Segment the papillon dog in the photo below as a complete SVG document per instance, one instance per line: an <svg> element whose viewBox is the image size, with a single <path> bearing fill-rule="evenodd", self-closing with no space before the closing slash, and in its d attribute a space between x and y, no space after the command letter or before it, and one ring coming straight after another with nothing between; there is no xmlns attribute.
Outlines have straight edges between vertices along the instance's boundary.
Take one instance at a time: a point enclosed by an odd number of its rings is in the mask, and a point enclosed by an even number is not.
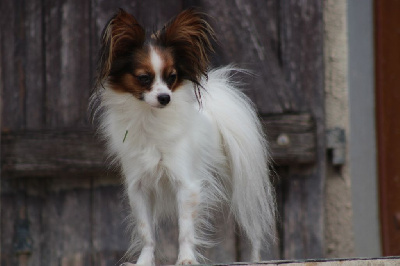
<svg viewBox="0 0 400 266"><path fill-rule="evenodd" d="M238 70L231 66L209 69L209 59L215 37L214 32L201 13L193 9L183 11L158 31L148 34L132 15L120 9L107 24L103 32L98 68L98 77L91 99L92 108L99 118L99 128L107 143L108 151L120 166L133 217L132 250L141 251L137 261L138 265L155 265L156 234L159 223L163 218L176 217L179 228L179 250L176 264L196 264L202 257L198 249L212 242L208 233L212 226L212 215L222 205L226 203L241 229L247 236L252 246L251 258L254 262L260 259L260 249L275 232L275 206L274 193L269 178L267 145L261 124L254 106L246 95L238 89L238 84L232 77Z"/></svg>

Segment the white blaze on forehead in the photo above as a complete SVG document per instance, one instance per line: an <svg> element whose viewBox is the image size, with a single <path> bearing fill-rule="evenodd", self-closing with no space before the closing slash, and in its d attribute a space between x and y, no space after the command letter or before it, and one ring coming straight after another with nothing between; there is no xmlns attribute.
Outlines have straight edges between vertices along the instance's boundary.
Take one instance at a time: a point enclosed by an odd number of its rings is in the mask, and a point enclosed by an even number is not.
<svg viewBox="0 0 400 266"><path fill-rule="evenodd" d="M144 100L150 105L154 107L159 107L161 106L158 100L158 95L163 94L171 95L171 91L165 83L162 78L162 76L164 64L163 60L160 55L154 47L151 47L150 52L150 60L154 73L155 77L154 78L154 82L151 87L150 91L144 93Z"/></svg>
<svg viewBox="0 0 400 266"><path fill-rule="evenodd" d="M155 47L151 47L150 58L151 63L154 71L155 73L155 81L157 82L161 82L163 64L163 60L154 48Z"/></svg>

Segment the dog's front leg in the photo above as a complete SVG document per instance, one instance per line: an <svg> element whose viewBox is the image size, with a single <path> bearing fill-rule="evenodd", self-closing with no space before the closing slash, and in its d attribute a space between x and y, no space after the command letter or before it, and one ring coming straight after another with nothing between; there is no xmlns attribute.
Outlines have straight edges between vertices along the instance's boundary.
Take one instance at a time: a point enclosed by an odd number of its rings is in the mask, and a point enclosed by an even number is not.
<svg viewBox="0 0 400 266"><path fill-rule="evenodd" d="M154 255L155 245L155 239L153 223L152 214L152 207L150 201L149 196L146 192L141 189L140 183L132 186L129 190L129 198L131 207L136 218L136 222L137 232L142 244L142 249L139 257L136 264L139 265L154 265L155 263Z"/></svg>
<svg viewBox="0 0 400 266"><path fill-rule="evenodd" d="M195 220L198 215L198 209L200 201L200 187L193 184L186 184L184 183L178 186L177 197L178 212L179 234L179 252L178 257L177 264L197 264L195 253L196 237Z"/></svg>

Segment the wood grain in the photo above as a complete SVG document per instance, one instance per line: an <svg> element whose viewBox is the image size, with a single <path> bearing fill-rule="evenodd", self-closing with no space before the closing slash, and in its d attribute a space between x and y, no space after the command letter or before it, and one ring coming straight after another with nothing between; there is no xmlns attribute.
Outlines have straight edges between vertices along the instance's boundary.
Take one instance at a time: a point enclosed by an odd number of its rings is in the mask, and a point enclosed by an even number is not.
<svg viewBox="0 0 400 266"><path fill-rule="evenodd" d="M25 33L24 20L22 19L23 15L22 15L24 6L13 1L1 1L0 4L1 10L6 10L1 17L0 21L1 41L1 67L2 73L1 78L2 96L2 102L8 104L3 108L2 117L2 128L15 130L24 128L25 110L24 102L25 96L24 68L23 54L25 50L25 46L23 40Z"/></svg>
<svg viewBox="0 0 400 266"><path fill-rule="evenodd" d="M73 0L69 1L65 0L61 1L45 0L44 3L45 33L46 95L46 124L47 128L76 127L87 125L87 105L91 86L90 73L91 69L90 58L90 38L89 1L85 1Z"/></svg>
<svg viewBox="0 0 400 266"><path fill-rule="evenodd" d="M46 186L43 186L44 182L43 181L35 180L29 179L31 180L22 180L24 183L24 190L20 192L24 193L26 213L27 217L29 221L29 226L30 236L32 240L32 251L29 255L29 261L28 265L32 266L39 265L43 265L42 260L42 253L46 253L46 250L43 250L43 243L47 240L43 238L43 234L46 229L42 225L42 216L44 204L46 200L44 191Z"/></svg>
<svg viewBox="0 0 400 266"><path fill-rule="evenodd" d="M279 52L279 5L277 1L254 0L250 1L241 0L231 1L227 0L219 1L217 6L213 0L193 0L189 1L184 1L184 7L197 6L211 17L209 20L215 31L218 39L218 43L213 62L214 66L229 64L236 64L238 67L246 69L254 73L254 76L241 76L245 85L246 92L251 99L256 103L258 108L261 113L281 113L285 111L292 111L296 110L296 96L288 85L285 78L284 73L280 65Z"/></svg>
<svg viewBox="0 0 400 266"><path fill-rule="evenodd" d="M42 251L41 255L42 265L68 265L72 266L79 265L91 265L91 258L90 253L92 249L91 238L91 230L92 226L91 219L91 200L90 179L81 179L72 177L69 179L60 179L55 182L49 180L48 187L48 192L46 195L46 199L42 207L42 228L43 226L42 237L47 240L42 243Z"/></svg>
<svg viewBox="0 0 400 266"><path fill-rule="evenodd" d="M290 259L323 257L324 253L323 213L324 187L326 154L325 145L324 87L323 54L322 50L323 44L322 5L321 1L315 0L306 2L288 1L281 1L280 24L281 58L286 80L295 95L299 111L311 113L315 122L316 152L316 163L298 166L289 166L289 177L282 186L283 200L283 244L283 258Z"/></svg>
<svg viewBox="0 0 400 266"><path fill-rule="evenodd" d="M103 149L95 139L91 132L84 132L72 131L68 132L56 131L45 132L40 130L39 132L30 132L8 133L3 135L2 142L2 159L4 159L2 166L2 171L11 173L13 171L19 172L24 176L68 176L72 174L89 174L92 172L97 173L100 169L104 170L105 163Z"/></svg>
<svg viewBox="0 0 400 266"><path fill-rule="evenodd" d="M37 131L15 132L3 133L1 146L2 156L2 171L7 173L7 176L64 176L72 174L93 175L100 173L107 169L107 163L103 145L97 139L91 131L75 131ZM310 116L306 114L290 115L264 117L263 120L267 128L268 133L271 153L273 157L273 161L280 165L310 163L314 162L316 157L314 124ZM278 144L277 139L282 134L288 135L290 143L283 146Z"/></svg>
<svg viewBox="0 0 400 266"><path fill-rule="evenodd" d="M2 184L1 185L2 190L1 201L1 258L1 265L15 265L17 259L14 253L13 245L15 232L14 227L15 222L18 218L18 212L17 203L18 197L21 197L21 194L14 190L14 188L7 182L1 180Z"/></svg>
<svg viewBox="0 0 400 266"><path fill-rule="evenodd" d="M316 162L316 141L315 122L310 114L300 114L294 115L287 114L289 115L274 115L262 117L268 141L273 162L277 165L283 165L308 164Z"/></svg>
<svg viewBox="0 0 400 266"><path fill-rule="evenodd" d="M123 258L128 247L129 247L130 235L128 230L129 226L129 215L130 209L125 199L124 191L121 185L117 185L119 181L114 181L115 184L109 183L102 183L102 178L104 181L104 178L99 177L94 179L92 195L92 203L93 201L92 212L93 217L92 226L92 236L94 257L93 258L94 265L118 265L124 261ZM119 180L118 178L114 177L115 179Z"/></svg>
<svg viewBox="0 0 400 266"><path fill-rule="evenodd" d="M31 130L37 130L43 128L45 125L45 77L44 46L43 19L44 21L42 2L36 1L26 1L24 12L24 22L25 34L23 42L26 50L24 54L22 71L24 76L25 98L25 128Z"/></svg>

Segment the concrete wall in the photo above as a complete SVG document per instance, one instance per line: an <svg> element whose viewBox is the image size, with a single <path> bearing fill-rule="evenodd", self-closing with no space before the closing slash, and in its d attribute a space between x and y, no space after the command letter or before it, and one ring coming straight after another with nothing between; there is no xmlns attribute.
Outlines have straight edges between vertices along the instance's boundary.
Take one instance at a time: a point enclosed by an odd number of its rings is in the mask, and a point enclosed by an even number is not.
<svg viewBox="0 0 400 266"><path fill-rule="evenodd" d="M347 15L348 21L349 69L348 73L350 112L350 140L349 144L350 172L352 183L353 221L354 225L355 247L356 256L381 256L381 249L378 204L377 173L376 133L375 116L374 67L374 27L373 10L374 0L349 0Z"/></svg>
<svg viewBox="0 0 400 266"><path fill-rule="evenodd" d="M349 138L349 119L348 82L347 67L348 63L347 28L346 9L347 11L347 1L343 0L326 0L324 3L324 24L325 42L324 46L325 68L325 83L326 125L326 129L341 128L345 130L347 143ZM325 239L326 243L325 256L329 258L338 257L351 257L355 255L351 193L351 181L349 171L349 160L347 156L344 166L334 167L331 161L327 162L326 192L325 207ZM331 160L330 155L327 160Z"/></svg>

